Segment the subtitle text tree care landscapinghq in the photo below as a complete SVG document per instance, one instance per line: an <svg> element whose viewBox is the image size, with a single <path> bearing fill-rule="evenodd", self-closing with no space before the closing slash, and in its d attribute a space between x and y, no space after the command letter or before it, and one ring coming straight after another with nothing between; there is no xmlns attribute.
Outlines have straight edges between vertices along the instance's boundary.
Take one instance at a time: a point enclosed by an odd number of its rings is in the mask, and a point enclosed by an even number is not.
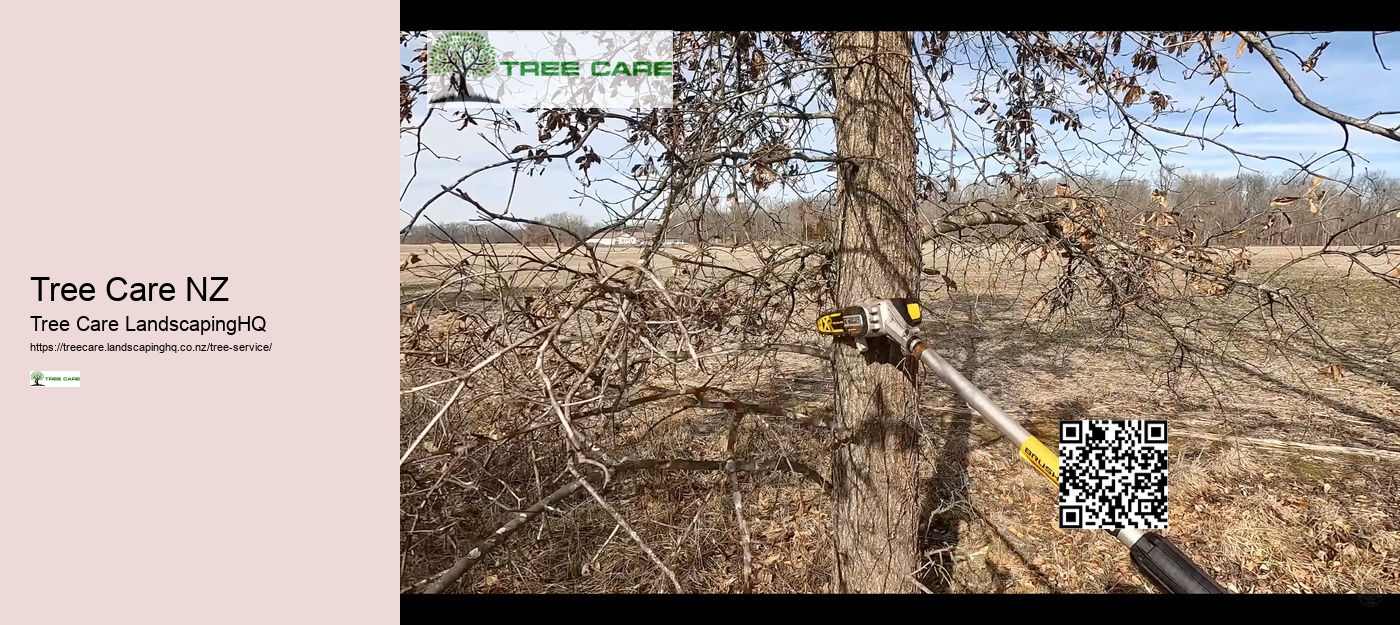
<svg viewBox="0 0 1400 625"><path fill-rule="evenodd" d="M82 315L73 320L41 314L31 314L32 330L41 333L75 330L81 332L192 332L200 334L215 332L233 335L241 331L267 332L267 319L260 315L229 315L210 314L203 318L173 319L169 316L128 315L120 322L114 318L101 318ZM177 289L172 282L132 281L119 275L106 280L103 292L107 300L145 308L177 300ZM57 281L48 276L34 276L29 279L36 284L37 302L53 305L74 302L92 302L98 297L95 284ZM224 304L231 300L224 289L229 281L227 276L211 277L185 277L184 301Z"/></svg>

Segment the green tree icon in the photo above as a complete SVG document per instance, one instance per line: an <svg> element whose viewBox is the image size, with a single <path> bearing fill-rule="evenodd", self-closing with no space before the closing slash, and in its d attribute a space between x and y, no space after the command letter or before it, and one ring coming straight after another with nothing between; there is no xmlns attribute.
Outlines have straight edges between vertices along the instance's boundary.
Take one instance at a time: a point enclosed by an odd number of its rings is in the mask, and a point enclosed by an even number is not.
<svg viewBox="0 0 1400 625"><path fill-rule="evenodd" d="M497 102L489 98L472 94L467 86L469 79L487 77L497 66L497 53L483 32L455 31L439 35L429 49L428 70L436 75L445 75L448 79L448 89L433 98L432 103L450 101L478 101Z"/></svg>
<svg viewBox="0 0 1400 625"><path fill-rule="evenodd" d="M30 377L33 382L32 386L44 386L39 382L44 376L43 372L39 371L33 371Z"/></svg>

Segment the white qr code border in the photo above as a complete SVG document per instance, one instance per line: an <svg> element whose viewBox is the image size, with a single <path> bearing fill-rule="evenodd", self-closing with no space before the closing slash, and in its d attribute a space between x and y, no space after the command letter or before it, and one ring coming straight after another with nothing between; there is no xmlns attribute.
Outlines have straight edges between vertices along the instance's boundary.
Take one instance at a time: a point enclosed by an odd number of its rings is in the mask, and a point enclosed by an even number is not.
<svg viewBox="0 0 1400 625"><path fill-rule="evenodd" d="M1059 460L1059 526L1063 529L1121 529L1160 530L1168 528L1167 509L1167 427L1166 420L1129 420L1085 419L1060 421Z"/></svg>

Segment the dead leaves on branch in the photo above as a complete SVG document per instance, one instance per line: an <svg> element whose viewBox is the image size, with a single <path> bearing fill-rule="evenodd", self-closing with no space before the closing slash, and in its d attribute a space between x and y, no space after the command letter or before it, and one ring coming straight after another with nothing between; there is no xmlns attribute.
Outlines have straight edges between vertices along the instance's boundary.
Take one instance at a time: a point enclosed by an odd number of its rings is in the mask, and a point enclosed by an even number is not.
<svg viewBox="0 0 1400 625"><path fill-rule="evenodd" d="M400 85L400 103L401 123L411 123L413 115L412 109L416 99L416 91L409 83L406 79L401 78Z"/></svg>
<svg viewBox="0 0 1400 625"><path fill-rule="evenodd" d="M1306 59L1302 61L1301 66L1302 70L1306 73L1313 73L1322 52L1330 45L1330 41L1323 41L1320 45L1315 48ZM1320 80L1324 78L1319 75Z"/></svg>
<svg viewBox="0 0 1400 625"><path fill-rule="evenodd" d="M1166 192L1159 189L1154 189L1151 193L1151 198L1160 205L1162 209L1167 209Z"/></svg>
<svg viewBox="0 0 1400 625"><path fill-rule="evenodd" d="M757 49L753 51L750 63L750 77L752 81L757 81L766 74L768 66L767 59L762 50Z"/></svg>
<svg viewBox="0 0 1400 625"><path fill-rule="evenodd" d="M1209 84L1213 84L1216 80L1225 76L1229 69L1229 64L1224 55L1216 54L1214 58L1213 65L1214 73Z"/></svg>
<svg viewBox="0 0 1400 625"><path fill-rule="evenodd" d="M1162 211L1152 211L1145 214L1144 221L1141 225L1153 225L1158 228L1164 228L1176 224L1177 221L1174 213Z"/></svg>
<svg viewBox="0 0 1400 625"><path fill-rule="evenodd" d="M745 176L757 191L762 191L782 177L776 166L786 162L792 156L792 151L789 146L781 142L766 142L760 146L749 155L749 159L741 169L741 174Z"/></svg>
<svg viewBox="0 0 1400 625"><path fill-rule="evenodd" d="M1279 196L1270 201L1270 206L1288 206L1306 198L1309 208L1309 212L1315 214L1319 212L1322 201L1326 198L1327 190L1320 188L1324 181L1322 177L1314 176L1311 184L1303 194L1298 196ZM1290 228L1292 224L1292 220L1288 218Z"/></svg>
<svg viewBox="0 0 1400 625"><path fill-rule="evenodd" d="M582 143L585 131L601 122L603 113L600 109L591 108L589 109L559 109L542 112L538 121L538 140L542 143L551 142L561 131L567 135L562 140L565 145L576 146Z"/></svg>
<svg viewBox="0 0 1400 625"><path fill-rule="evenodd" d="M1206 278L1198 274L1191 274L1188 278L1188 284L1198 292L1210 296L1218 296L1228 292L1228 286L1217 281Z"/></svg>
<svg viewBox="0 0 1400 625"><path fill-rule="evenodd" d="M1070 310L1071 303L1097 301L1118 313L1116 318L1121 321L1129 307L1157 307L1172 294L1177 285L1184 285L1190 292L1209 297L1223 296L1231 291L1235 276L1250 267L1250 255L1243 249L1221 249L1199 244L1199 233L1182 223L1182 213L1171 210L1165 190L1154 190L1150 196L1155 208L1139 214L1132 234L1118 233L1123 224L1112 218L1104 208L1110 201L1062 183L1054 189L1047 204L1058 208L1055 220L1047 224L1055 242L1052 246L1064 260L1058 284L1043 295L1032 312L1033 317ZM1047 257L1047 247L1040 247L1041 259Z"/></svg>

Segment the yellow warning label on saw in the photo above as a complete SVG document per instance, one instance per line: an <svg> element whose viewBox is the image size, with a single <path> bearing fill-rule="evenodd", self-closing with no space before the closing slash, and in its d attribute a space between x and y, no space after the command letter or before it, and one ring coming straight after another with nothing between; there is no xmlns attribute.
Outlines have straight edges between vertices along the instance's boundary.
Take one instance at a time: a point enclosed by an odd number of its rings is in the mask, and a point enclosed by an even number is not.
<svg viewBox="0 0 1400 625"><path fill-rule="evenodd" d="M1058 488L1058 456L1033 436L1030 436L1022 444L1020 448L1020 457L1033 466L1053 484Z"/></svg>
<svg viewBox="0 0 1400 625"><path fill-rule="evenodd" d="M840 334L843 332L835 327L835 322L841 318L841 312L824 315L817 320L817 328L819 332L827 334Z"/></svg>

